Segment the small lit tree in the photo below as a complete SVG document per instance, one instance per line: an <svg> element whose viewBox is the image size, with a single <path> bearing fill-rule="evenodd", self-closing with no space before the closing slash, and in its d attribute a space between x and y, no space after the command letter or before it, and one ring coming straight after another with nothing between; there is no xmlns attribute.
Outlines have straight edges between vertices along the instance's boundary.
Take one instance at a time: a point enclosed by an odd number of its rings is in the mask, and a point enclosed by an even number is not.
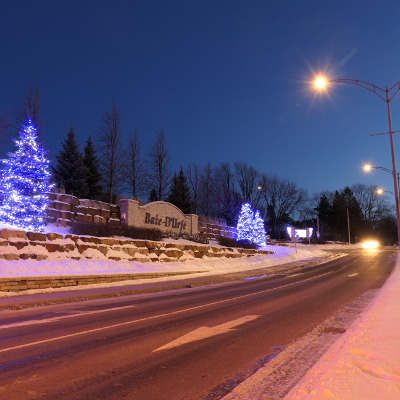
<svg viewBox="0 0 400 400"><path fill-rule="evenodd" d="M246 203L242 205L238 220L237 229L237 241L244 240L248 241L253 242L253 235L254 213L249 203Z"/></svg>
<svg viewBox="0 0 400 400"><path fill-rule="evenodd" d="M254 215L254 221L253 238L253 242L257 244L259 246L265 246L266 244L266 232L264 226L264 221L260 214L259 210L256 210L255 214Z"/></svg>
<svg viewBox="0 0 400 400"><path fill-rule="evenodd" d="M243 240L251 242L256 244L259 246L266 246L266 234L264 226L264 221L261 216L258 210L254 213L249 203L246 203L242 205L238 220L237 229L237 241Z"/></svg>
<svg viewBox="0 0 400 400"><path fill-rule="evenodd" d="M0 186L3 197L2 204L0 208L0 220L14 226L33 231L42 231L46 223L45 218L45 212L49 202L49 193L53 185L50 182L49 162L46 156L46 152L41 144L37 142L37 130L31 119L28 119L27 124L22 126L19 140L14 140L17 146L17 150L12 153L8 153L8 159L1 160L5 166L0 172Z"/></svg>

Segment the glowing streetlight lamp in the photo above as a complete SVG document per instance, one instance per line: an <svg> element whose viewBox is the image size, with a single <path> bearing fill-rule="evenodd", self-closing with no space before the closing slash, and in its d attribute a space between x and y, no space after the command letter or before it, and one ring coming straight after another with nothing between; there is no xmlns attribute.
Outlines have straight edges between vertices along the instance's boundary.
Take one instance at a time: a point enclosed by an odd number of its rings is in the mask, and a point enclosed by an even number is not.
<svg viewBox="0 0 400 400"><path fill-rule="evenodd" d="M327 79L325 77L321 76L317 76L314 81L314 84L315 88L320 89L325 89L327 87L328 83Z"/></svg>
<svg viewBox="0 0 400 400"><path fill-rule="evenodd" d="M375 169L384 171L393 175L393 171L387 168L378 166L374 166L370 164L364 164L363 167L362 167L365 172L371 172L372 169ZM397 173L397 180L398 186L400 189L400 173Z"/></svg>
<svg viewBox="0 0 400 400"><path fill-rule="evenodd" d="M389 193L394 195L395 194L391 191L382 189L383 188L380 188L376 189L375 193L378 195L384 195L385 193Z"/></svg>
<svg viewBox="0 0 400 400"><path fill-rule="evenodd" d="M362 167L365 172L370 172L373 167L369 164L364 164L366 165L362 165L364 166Z"/></svg>
<svg viewBox="0 0 400 400"><path fill-rule="evenodd" d="M379 87L368 82L351 79L329 79L321 75L319 75L314 78L313 85L318 91L323 91L330 85L335 83L344 84L349 84L361 87L369 91L377 96L386 103L387 107L388 124L389 130L386 134L389 134L392 164L392 168L391 172L393 176L394 188L395 203L396 209L397 229L398 242L400 246L400 220L399 197L399 183L397 177L396 160L395 155L392 122L390 104L391 102L400 90L400 81L395 84L390 88L386 87L385 89Z"/></svg>

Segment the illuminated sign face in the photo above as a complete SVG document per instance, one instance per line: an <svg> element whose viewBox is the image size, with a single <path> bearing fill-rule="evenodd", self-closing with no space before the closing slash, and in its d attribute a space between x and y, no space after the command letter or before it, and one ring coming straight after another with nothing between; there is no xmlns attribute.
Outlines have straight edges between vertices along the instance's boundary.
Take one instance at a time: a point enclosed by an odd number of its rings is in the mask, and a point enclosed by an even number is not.
<svg viewBox="0 0 400 400"><path fill-rule="evenodd" d="M313 228L300 229L296 229L292 227L288 226L290 227L287 227L287 231L290 238L309 238L311 237L313 232Z"/></svg>

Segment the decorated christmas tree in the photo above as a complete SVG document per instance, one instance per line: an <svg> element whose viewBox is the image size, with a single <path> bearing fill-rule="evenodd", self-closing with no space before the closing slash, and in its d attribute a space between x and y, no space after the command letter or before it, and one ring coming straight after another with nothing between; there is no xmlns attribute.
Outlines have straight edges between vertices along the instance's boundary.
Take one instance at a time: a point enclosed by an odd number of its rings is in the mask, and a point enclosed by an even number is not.
<svg viewBox="0 0 400 400"><path fill-rule="evenodd" d="M16 151L8 154L8 159L1 160L5 166L0 172L0 187L3 198L0 209L0 219L1 221L26 230L35 231L42 231L45 225L45 212L49 203L49 199L48 195L53 185L50 182L49 162L46 156L46 152L43 147L38 141L37 130L31 119L28 119L27 124L22 127L19 140L14 140L17 147Z"/></svg>
<svg viewBox="0 0 400 400"><path fill-rule="evenodd" d="M237 241L244 240L251 242L253 242L253 234L254 214L252 209L249 203L246 203L242 205L238 220L237 229Z"/></svg>
<svg viewBox="0 0 400 400"><path fill-rule="evenodd" d="M254 215L254 220L253 225L254 223L253 236L253 242L257 244L259 246L265 246L266 244L266 232L264 226L264 221L261 216L259 210L256 210L255 214Z"/></svg>
<svg viewBox="0 0 400 400"><path fill-rule="evenodd" d="M261 216L258 210L254 213L249 203L246 203L242 205L238 220L237 229L237 242L242 240L257 244L259 246L266 246L266 234L264 226L264 221Z"/></svg>

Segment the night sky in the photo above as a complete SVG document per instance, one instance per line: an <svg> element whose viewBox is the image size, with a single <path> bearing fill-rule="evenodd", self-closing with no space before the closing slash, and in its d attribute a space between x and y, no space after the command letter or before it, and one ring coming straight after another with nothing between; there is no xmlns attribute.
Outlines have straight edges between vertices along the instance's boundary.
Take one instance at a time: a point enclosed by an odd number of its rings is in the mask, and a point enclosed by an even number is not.
<svg viewBox="0 0 400 400"><path fill-rule="evenodd" d="M0 115L11 114L21 105L27 85L38 85L41 93L41 138L49 152L49 159L54 159L69 129L74 127L82 148L88 136L95 137L102 115L116 102L120 110L124 139L137 128L144 155L148 152L157 132L164 129L174 170L193 162L204 166L208 161L215 166L224 161L244 161L262 171L295 182L311 194L326 190L336 190L355 183L376 184L393 191L391 175L379 170L367 176L360 168L367 161L379 166L391 168L389 137L369 135L387 131L386 104L366 90L348 85L338 86L328 94L317 95L311 90L309 82L315 73L326 71L333 78L348 78L364 80L382 87L391 86L400 80L400 2L385 0L344 1L304 0L300 1L172 0L81 0L77 1L39 0L1 0L0 5ZM400 130L400 93L392 104L394 130ZM10 149L10 137L2 139L1 157ZM397 147L400 151L400 138L396 136Z"/></svg>

